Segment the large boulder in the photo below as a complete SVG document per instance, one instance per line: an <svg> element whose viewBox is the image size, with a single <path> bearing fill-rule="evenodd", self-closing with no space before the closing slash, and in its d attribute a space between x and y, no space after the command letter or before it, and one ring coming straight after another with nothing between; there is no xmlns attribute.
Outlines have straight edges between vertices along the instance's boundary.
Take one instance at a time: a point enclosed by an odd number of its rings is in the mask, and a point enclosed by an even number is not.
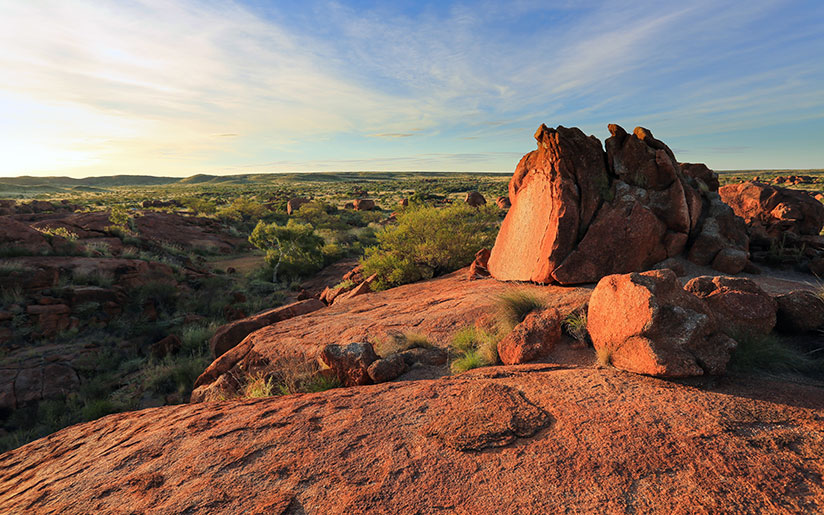
<svg viewBox="0 0 824 515"><path fill-rule="evenodd" d="M620 126L612 124L603 150L599 140L574 128L550 129L542 125L535 135L539 148L523 157L509 184L511 207L503 223L490 258L489 272L497 279L567 284L595 282L605 275L645 270L663 260L682 254L692 240L699 241L705 263L728 273L738 273L748 264L747 237L739 238L734 221L715 221L714 216L733 216L732 211L709 207L713 193L698 180L683 173L672 151L647 129L639 127L630 135Z"/></svg>
<svg viewBox="0 0 824 515"><path fill-rule="evenodd" d="M486 204L486 200L483 195L476 191L467 192L464 200L467 204L474 207L478 207L482 205Z"/></svg>
<svg viewBox="0 0 824 515"><path fill-rule="evenodd" d="M238 344L251 333L263 327L297 316L321 309L327 305L318 299L312 298L262 312L253 316L232 322L220 327L210 341L210 345L213 355L217 358Z"/></svg>
<svg viewBox="0 0 824 515"><path fill-rule="evenodd" d="M501 196L496 199L496 205L501 209L508 209L511 207L511 203L509 197L505 196Z"/></svg>
<svg viewBox="0 0 824 515"><path fill-rule="evenodd" d="M8 252L16 251L22 254L44 254L52 251L51 245L44 234L28 226L9 217L3 217L0 221L0 247Z"/></svg>
<svg viewBox="0 0 824 515"><path fill-rule="evenodd" d="M739 334L760 334L765 335L771 332L776 323L776 301L753 281L747 278L742 278L718 276L701 276L691 280L684 286L685 290L704 300L721 325L719 329L733 337Z"/></svg>
<svg viewBox="0 0 824 515"><path fill-rule="evenodd" d="M507 365L526 363L534 360L551 351L561 338L561 319L557 309L547 309L528 314L523 321L498 343L497 348L499 356L502 362Z"/></svg>
<svg viewBox="0 0 824 515"><path fill-rule="evenodd" d="M768 237L776 239L781 238L784 232L791 232L800 235L818 235L824 225L824 205L806 192L750 181L736 184L729 184L719 188L719 193L723 201L732 207L736 215L743 218L752 232L764 232Z"/></svg>
<svg viewBox="0 0 824 515"><path fill-rule="evenodd" d="M744 270L749 263L749 238L744 220L735 214L731 208L721 200L717 193L709 193L705 195L706 214L700 219L694 240L687 254L688 259L694 263L704 266L709 266L723 273L734 275Z"/></svg>
<svg viewBox="0 0 824 515"><path fill-rule="evenodd" d="M376 205L374 200L368 199L357 199L353 201L354 209L358 211L370 211L376 209Z"/></svg>
<svg viewBox="0 0 824 515"><path fill-rule="evenodd" d="M310 202L310 200L305 198L299 197L295 197L288 200L287 203L287 214L291 215L295 213L299 210L301 206Z"/></svg>
<svg viewBox="0 0 824 515"><path fill-rule="evenodd" d="M475 258L471 264L468 271L468 280L480 279L485 277L489 277L488 264L489 258L491 253L489 249L481 249L476 253Z"/></svg>
<svg viewBox="0 0 824 515"><path fill-rule="evenodd" d="M671 270L657 270L648 272L606 276L600 280L590 298L588 310L588 332L597 351L608 356L615 367L637 373L662 377L681 377L723 373L736 342L720 331L715 317L704 302L683 289L676 276Z"/></svg>
<svg viewBox="0 0 824 515"><path fill-rule="evenodd" d="M824 326L824 299L813 291L799 290L780 295L775 298L778 307L777 316L777 329L783 332L798 333L812 331Z"/></svg>

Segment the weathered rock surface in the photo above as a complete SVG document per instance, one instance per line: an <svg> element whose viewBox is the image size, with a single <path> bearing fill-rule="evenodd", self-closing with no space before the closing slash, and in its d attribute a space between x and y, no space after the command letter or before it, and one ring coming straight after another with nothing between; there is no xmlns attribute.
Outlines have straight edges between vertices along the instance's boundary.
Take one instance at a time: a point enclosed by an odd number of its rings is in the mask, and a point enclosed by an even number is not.
<svg viewBox="0 0 824 515"><path fill-rule="evenodd" d="M496 199L496 205L501 209L508 209L511 207L511 203L509 197L505 196L501 196Z"/></svg>
<svg viewBox="0 0 824 515"><path fill-rule="evenodd" d="M775 297L777 304L777 329L783 332L798 333L809 332L824 326L824 300L814 292L803 290L797 290Z"/></svg>
<svg viewBox="0 0 824 515"><path fill-rule="evenodd" d="M310 202L309 199L298 197L287 200L287 214L291 215L295 213L301 206Z"/></svg>
<svg viewBox="0 0 824 515"><path fill-rule="evenodd" d="M657 270L648 272L606 276L598 283L589 301L587 327L594 346L599 351L608 353L614 366L623 370L660 377L681 377L723 373L736 342L721 332L713 314L703 301L684 290L672 270Z"/></svg>
<svg viewBox="0 0 824 515"><path fill-rule="evenodd" d="M476 254L474 259L469 268L467 277L471 280L478 279L491 276L488 267L488 262L491 253L489 249L481 249Z"/></svg>
<svg viewBox="0 0 824 515"><path fill-rule="evenodd" d="M717 174L710 169L703 163L679 163L680 168L685 175L694 179L698 179L707 187L709 191L717 191L720 185Z"/></svg>
<svg viewBox="0 0 824 515"><path fill-rule="evenodd" d="M214 356L219 357L238 344L251 333L263 327L297 316L312 312L325 307L324 303L314 298L268 310L250 317L235 321L220 327L210 341L210 347Z"/></svg>
<svg viewBox="0 0 824 515"><path fill-rule="evenodd" d="M497 348L500 359L506 365L520 364L532 361L549 352L561 339L561 318L557 310L551 308L529 313L522 322L518 325L498 343Z"/></svg>
<svg viewBox="0 0 824 515"><path fill-rule="evenodd" d="M488 279L469 281L464 269L442 277L359 296L354 299L270 325L251 333L240 343L214 361L198 379L192 397L195 402L235 393L237 385L233 384L232 377L243 377L248 370L264 369L276 376L280 363L315 362L322 347L328 344L362 341L376 342L400 331L411 331L425 334L431 343L443 349L448 348L454 333L464 327L484 323L495 309L495 297L511 288L508 284ZM537 292L562 313L568 312L586 302L590 288L563 288L556 286L525 286ZM411 349L402 353L410 368L414 365L419 354L436 354L442 364L446 359L444 352L427 349Z"/></svg>
<svg viewBox="0 0 824 515"><path fill-rule="evenodd" d="M65 429L0 457L0 512L7 513L301 513L350 514L383 513L732 513L820 513L824 508L822 439L824 400L819 388L761 378L716 384L711 388L697 388L616 371L528 365L487 369L440 380L394 383L275 398L163 407L114 415Z"/></svg>
<svg viewBox="0 0 824 515"><path fill-rule="evenodd" d="M775 326L777 306L776 301L753 281L746 278L701 276L691 280L684 286L685 290L704 300L718 321L720 330L731 336L749 333L766 335L772 331Z"/></svg>
<svg viewBox="0 0 824 515"><path fill-rule="evenodd" d="M348 386L364 385L372 382L368 371L371 364L380 359L369 342L354 342L345 345L333 344L326 345L320 352L320 358L334 373L343 386Z"/></svg>
<svg viewBox="0 0 824 515"><path fill-rule="evenodd" d="M369 376L374 383L379 383L393 380L402 374L407 370L407 364L402 355L398 354L393 355L374 361L370 364L367 370Z"/></svg>
<svg viewBox="0 0 824 515"><path fill-rule="evenodd" d="M632 135L616 124L608 126L612 136L605 141L605 152L597 138L585 135L577 128L549 129L543 124L535 134L539 147L522 158L509 184L509 197L512 205L502 225L490 258L489 270L496 279L567 284L593 283L606 275L644 270L663 260L680 255L693 237L706 248L700 253L706 264L719 267L727 273L741 272L748 262L746 232L732 234L731 222L715 220L714 216L735 215L718 200L719 207L710 209L713 193L699 187L697 180L683 173L671 150L647 129L637 127Z"/></svg>
<svg viewBox="0 0 824 515"><path fill-rule="evenodd" d="M736 184L729 184L719 188L719 193L723 201L732 207L736 215L744 219L752 233L765 233L769 238L778 239L785 230L800 235L818 235L824 225L824 205L805 192L750 181Z"/></svg>

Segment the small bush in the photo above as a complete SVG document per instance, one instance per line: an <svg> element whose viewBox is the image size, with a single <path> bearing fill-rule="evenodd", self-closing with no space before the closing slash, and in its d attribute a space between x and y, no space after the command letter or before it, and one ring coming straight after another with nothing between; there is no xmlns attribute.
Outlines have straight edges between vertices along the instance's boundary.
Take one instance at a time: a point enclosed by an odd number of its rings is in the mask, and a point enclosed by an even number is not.
<svg viewBox="0 0 824 515"><path fill-rule="evenodd" d="M814 359L789 345L775 334L761 335L747 333L745 334L735 334L734 339L739 343L731 357L730 368L737 371L744 372L757 371L775 373L791 373L812 374L824 372L824 362Z"/></svg>
<svg viewBox="0 0 824 515"><path fill-rule="evenodd" d="M588 337L587 328L587 315L586 311L580 310L575 310L566 316L563 321L563 327L566 333L573 338L581 342L586 342Z"/></svg>
<svg viewBox="0 0 824 515"><path fill-rule="evenodd" d="M410 208L400 213L397 218L397 226L388 227L377 233L378 245L367 249L365 258L362 262L365 275L378 274L372 289L383 289L437 276L456 270L471 263L476 252L482 248L491 246L496 238L498 223L497 209L490 206L475 208L462 203L443 208L429 207Z"/></svg>
<svg viewBox="0 0 824 515"><path fill-rule="evenodd" d="M390 333L387 337L377 341L374 345L374 349L379 356L384 357L414 348L433 348L434 346L425 335L413 332L407 332L401 333Z"/></svg>
<svg viewBox="0 0 824 515"><path fill-rule="evenodd" d="M22 290L18 285L13 287L0 289L0 301L2 301L2 305L7 306L15 304L23 304L25 301L25 297Z"/></svg>
<svg viewBox="0 0 824 515"><path fill-rule="evenodd" d="M274 396L276 393L276 386L273 379L262 373L259 373L248 376L243 392L243 396L247 398L261 398Z"/></svg>
<svg viewBox="0 0 824 515"><path fill-rule="evenodd" d="M70 231L65 227L45 227L43 228L37 228L37 230L49 238L57 236L73 242L77 240L78 236L74 233Z"/></svg>
<svg viewBox="0 0 824 515"><path fill-rule="evenodd" d="M266 252L266 261L272 269L272 283L278 282L278 273L288 277L296 277L308 275L316 272L322 268L324 264L322 248L324 244L324 240L315 234L311 225L298 223L290 219L286 225L269 224L259 221L249 238L250 242L258 248Z"/></svg>
<svg viewBox="0 0 824 515"><path fill-rule="evenodd" d="M496 304L498 309L498 317L499 329L503 332L509 332L513 328L524 320L529 313L546 308L546 301L535 293L526 289L514 289L503 293L498 296L496 300Z"/></svg>
<svg viewBox="0 0 824 515"><path fill-rule="evenodd" d="M458 356L452 363L450 367L453 374L464 372L471 369L496 364L498 360L497 347L498 339L495 334L472 327L465 327L454 334L451 346L453 350Z"/></svg>
<svg viewBox="0 0 824 515"><path fill-rule="evenodd" d="M306 393L317 393L342 386L337 377L329 377L319 374L314 376L309 380L305 382L301 385L301 392Z"/></svg>

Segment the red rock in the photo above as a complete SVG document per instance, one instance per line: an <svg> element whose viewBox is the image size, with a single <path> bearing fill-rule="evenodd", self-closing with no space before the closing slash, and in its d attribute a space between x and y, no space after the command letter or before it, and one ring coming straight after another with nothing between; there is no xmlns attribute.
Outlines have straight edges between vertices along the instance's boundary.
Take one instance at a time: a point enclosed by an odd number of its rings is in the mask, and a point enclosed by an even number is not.
<svg viewBox="0 0 824 515"><path fill-rule="evenodd" d="M399 206L402 207L408 207L409 203L409 199L407 198L402 198L399 203Z"/></svg>
<svg viewBox="0 0 824 515"><path fill-rule="evenodd" d="M299 197L295 197L287 201L287 214L291 215L296 213L300 208L301 206L310 202L309 199Z"/></svg>
<svg viewBox="0 0 824 515"><path fill-rule="evenodd" d="M679 163L681 169L684 174L689 177L700 180L703 184L707 186L708 190L713 192L718 190L720 185L717 174L702 163Z"/></svg>
<svg viewBox="0 0 824 515"><path fill-rule="evenodd" d="M37 365L36 367L24 368L18 371L14 381L14 395L16 402L18 408L28 403L42 399L43 379L43 368Z"/></svg>
<svg viewBox="0 0 824 515"><path fill-rule="evenodd" d="M637 373L662 377L681 377L724 373L731 352L735 347L735 342L721 332L711 311L701 300L683 289L671 269L623 275L611 275L600 280L589 301L587 327L595 348L611 356L611 363L617 368Z"/></svg>
<svg viewBox="0 0 824 515"><path fill-rule="evenodd" d="M353 268L345 274L344 274L342 279L345 281L351 281L355 283L359 283L364 281L363 270L363 266L359 264Z"/></svg>
<svg viewBox="0 0 824 515"><path fill-rule="evenodd" d="M482 249L477 252L474 260L470 266L468 272L468 279L471 280L487 277L490 275L488 268L488 261L491 254L490 249Z"/></svg>
<svg viewBox="0 0 824 515"><path fill-rule="evenodd" d="M335 304L349 300L357 296L372 292L371 285L377 278L377 274L374 274L353 288L344 292L339 293L333 297L333 301ZM328 300L329 295L327 295Z"/></svg>
<svg viewBox="0 0 824 515"><path fill-rule="evenodd" d="M179 337L173 334L167 336L151 345L150 350L151 353L155 358L160 359L168 355L174 354L180 350L182 343Z"/></svg>
<svg viewBox="0 0 824 515"><path fill-rule="evenodd" d="M46 237L40 232L32 228L27 225L16 221L8 217L2 217L0 220L0 248L9 250L16 249L24 253L39 254L50 252L52 248Z"/></svg>
<svg viewBox="0 0 824 515"><path fill-rule="evenodd" d="M760 288L753 280L745 278L700 276L691 280L684 286L685 290L704 300L719 322L719 329L731 336L742 333L768 334L775 327L777 306L775 300Z"/></svg>
<svg viewBox="0 0 824 515"><path fill-rule="evenodd" d="M809 332L824 326L824 299L815 293L807 290L797 290L775 297L777 304L777 329L783 332L796 333Z"/></svg>
<svg viewBox="0 0 824 515"><path fill-rule="evenodd" d="M376 209L376 205L374 200L366 199L357 199L353 201L354 209L358 211L368 211Z"/></svg>
<svg viewBox="0 0 824 515"><path fill-rule="evenodd" d="M586 230L601 202L602 196L610 187L600 142L595 137L587 137L579 129L559 127L555 130L542 125L535 134L539 149L529 153L521 159L509 184L509 196L512 206L503 222L490 256L489 267L492 276L500 280L532 281L545 284L553 281L553 272L574 249L578 239Z"/></svg>
<svg viewBox="0 0 824 515"><path fill-rule="evenodd" d="M465 197L464 202L471 206L476 207L486 204L486 200L483 195L476 191L470 191L472 192L467 192Z"/></svg>
<svg viewBox="0 0 824 515"><path fill-rule="evenodd" d="M43 366L43 376L42 399L55 399L62 398L71 393L78 391L80 387L80 380L75 370L66 364L52 363Z"/></svg>
<svg viewBox="0 0 824 515"><path fill-rule="evenodd" d="M343 386L352 386L372 383L368 372L369 366L379 358L369 342L354 342L346 345L331 344L324 347L320 353L320 358L335 374Z"/></svg>
<svg viewBox="0 0 824 515"><path fill-rule="evenodd" d="M699 388L615 371L540 365L479 370L449 378L331 390L323 393L161 407L113 415L71 427L4 454L0 477L0 513L254 513L393 514L450 512L471 514L616 513L817 513L824 504L824 491L815 472L824 466L819 447L824 406L820 388L764 377L738 378Z"/></svg>
<svg viewBox="0 0 824 515"><path fill-rule="evenodd" d="M496 199L496 205L501 209L508 209L511 207L511 203L509 197L505 196L501 196Z"/></svg>
<svg viewBox="0 0 824 515"><path fill-rule="evenodd" d="M368 375L374 383L379 383L393 380L405 372L407 367L404 357L399 354L395 354L384 358L375 360L368 366L367 371Z"/></svg>
<svg viewBox="0 0 824 515"><path fill-rule="evenodd" d="M498 343L497 348L500 359L506 365L520 364L535 360L549 352L561 339L561 319L557 309L547 309L541 311L529 313L523 321Z"/></svg>
<svg viewBox="0 0 824 515"><path fill-rule="evenodd" d="M710 266L724 273L731 274L736 274L744 270L749 262L749 239L744 221L738 216L715 194L710 193L708 197L708 215L702 219L694 241L687 254L688 259L694 263L704 266Z"/></svg>
<svg viewBox="0 0 824 515"><path fill-rule="evenodd" d="M222 309L223 316L226 320L230 322L247 318L246 313L242 310L235 307L231 305L227 305Z"/></svg>
<svg viewBox="0 0 824 515"><path fill-rule="evenodd" d="M619 126L615 124L610 124L609 129L612 136L605 141L605 146L610 170L622 181L633 186L658 191L665 190L678 181L678 165L671 150L664 144L653 137L649 130L641 127L636 127L633 134L629 135Z"/></svg>
<svg viewBox="0 0 824 515"><path fill-rule="evenodd" d="M723 201L732 207L736 215L743 218L752 231L756 227L763 228L772 238L780 238L783 231L790 231L800 235L818 235L824 226L824 205L806 193L799 191L753 182L746 182L735 184L728 184L718 189Z"/></svg>
<svg viewBox="0 0 824 515"><path fill-rule="evenodd" d="M325 307L325 303L313 298L269 310L250 317L235 321L220 327L210 341L210 347L214 356L219 357L233 347L238 344L251 333L261 328L287 319L305 314Z"/></svg>

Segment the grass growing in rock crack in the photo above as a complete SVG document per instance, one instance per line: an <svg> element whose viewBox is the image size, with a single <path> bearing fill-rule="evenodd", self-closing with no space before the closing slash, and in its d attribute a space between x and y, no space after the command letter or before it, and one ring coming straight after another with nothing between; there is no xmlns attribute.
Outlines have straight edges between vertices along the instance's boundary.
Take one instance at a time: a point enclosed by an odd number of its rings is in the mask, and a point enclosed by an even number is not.
<svg viewBox="0 0 824 515"><path fill-rule="evenodd" d="M596 357L598 364L604 367L612 367L612 349L607 347L601 347L595 349Z"/></svg>
<svg viewBox="0 0 824 515"><path fill-rule="evenodd" d="M546 308L546 301L541 297L532 291L525 289L513 289L499 295L496 300L496 304L498 311L498 324L500 332L508 332L525 319L527 315L533 311L540 310Z"/></svg>
<svg viewBox="0 0 824 515"><path fill-rule="evenodd" d="M824 358L815 358L796 349L788 344L775 334L762 335L744 334L735 335L734 339L738 342L738 346L732 355L729 368L741 372L754 372L816 374L824 373Z"/></svg>
<svg viewBox="0 0 824 515"><path fill-rule="evenodd" d="M268 376L264 373L258 373L248 376L243 391L243 396L247 398L261 398L274 396L277 392L277 387L272 377Z"/></svg>
<svg viewBox="0 0 824 515"><path fill-rule="evenodd" d="M414 332L405 332L401 333L392 333L374 343L374 349L379 356L384 357L414 348L431 348L435 347L428 339L425 335Z"/></svg>
<svg viewBox="0 0 824 515"><path fill-rule="evenodd" d="M498 339L495 334L473 327L466 327L455 333L451 345L452 349L458 356L450 366L452 373L457 374L472 369L496 364L498 360L497 347Z"/></svg>
<svg viewBox="0 0 824 515"><path fill-rule="evenodd" d="M574 339L580 342L586 342L588 337L587 328L587 314L585 310L579 309L569 313L564 319L562 325L565 332Z"/></svg>

